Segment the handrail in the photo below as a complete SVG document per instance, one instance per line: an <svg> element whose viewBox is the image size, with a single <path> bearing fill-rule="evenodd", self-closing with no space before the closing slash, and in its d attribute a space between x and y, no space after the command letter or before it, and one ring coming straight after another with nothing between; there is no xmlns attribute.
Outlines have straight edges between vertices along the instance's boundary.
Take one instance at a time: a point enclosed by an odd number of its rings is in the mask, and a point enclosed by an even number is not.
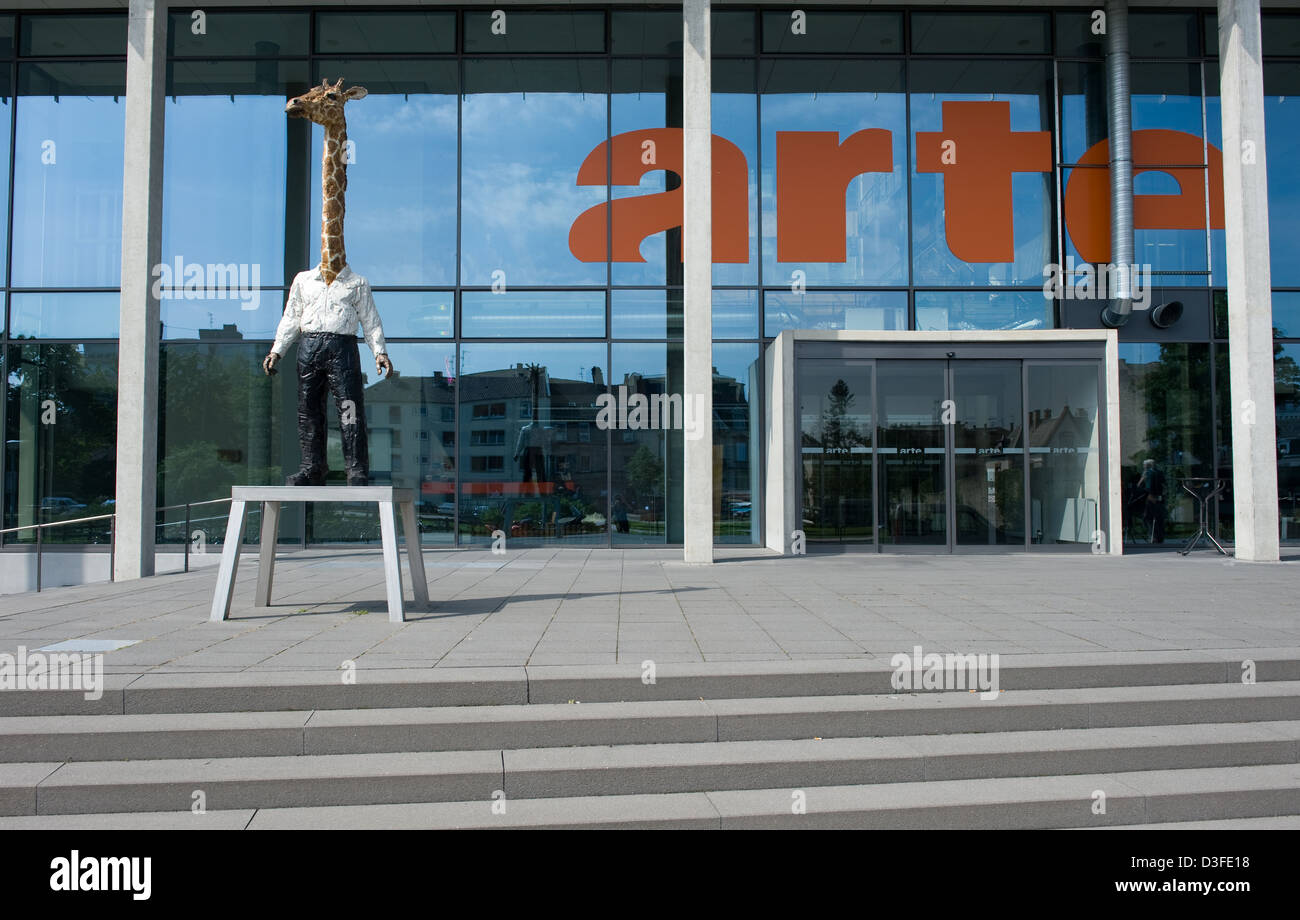
<svg viewBox="0 0 1300 920"><path fill-rule="evenodd" d="M10 528L0 529L0 536L32 529L36 530L36 592L41 592L43 550L42 532L46 528L110 519L110 558L109 581L114 582L116 523L116 512L112 513L81 518L37 523ZM189 572L189 529L191 520L190 509L197 506L227 502L231 502L232 498L214 499L159 507L155 507L155 513L185 508L184 572ZM155 527L168 525L155 523Z"/></svg>
<svg viewBox="0 0 1300 920"><path fill-rule="evenodd" d="M76 519L71 519L49 522L44 522L36 524L22 525L17 527L0 530L0 535L17 532L29 529L37 529L105 519L116 517L115 513L108 514Z"/></svg>

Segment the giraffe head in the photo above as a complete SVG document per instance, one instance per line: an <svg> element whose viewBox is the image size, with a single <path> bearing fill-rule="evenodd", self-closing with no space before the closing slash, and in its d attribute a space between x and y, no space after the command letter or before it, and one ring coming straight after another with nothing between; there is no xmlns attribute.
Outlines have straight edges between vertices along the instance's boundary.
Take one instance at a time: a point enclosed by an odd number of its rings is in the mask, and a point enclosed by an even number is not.
<svg viewBox="0 0 1300 920"><path fill-rule="evenodd" d="M304 117L315 123L328 127L342 123L344 119L343 109L346 102L363 98L368 94L364 87L354 86L344 90L342 76L332 86L324 79L322 84L297 97L291 98L286 105L285 112L289 117Z"/></svg>

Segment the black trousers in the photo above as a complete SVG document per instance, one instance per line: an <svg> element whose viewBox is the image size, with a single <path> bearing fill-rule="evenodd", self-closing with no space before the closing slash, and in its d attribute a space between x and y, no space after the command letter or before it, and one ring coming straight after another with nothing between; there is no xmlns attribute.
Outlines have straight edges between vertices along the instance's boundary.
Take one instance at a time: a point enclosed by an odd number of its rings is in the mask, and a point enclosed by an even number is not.
<svg viewBox="0 0 1300 920"><path fill-rule="evenodd" d="M323 476L326 471L326 445L327 429L325 416L327 392L333 395L340 420L343 452L348 476L368 476L368 445L359 349L354 336L309 332L301 337L298 353L298 419L303 471Z"/></svg>

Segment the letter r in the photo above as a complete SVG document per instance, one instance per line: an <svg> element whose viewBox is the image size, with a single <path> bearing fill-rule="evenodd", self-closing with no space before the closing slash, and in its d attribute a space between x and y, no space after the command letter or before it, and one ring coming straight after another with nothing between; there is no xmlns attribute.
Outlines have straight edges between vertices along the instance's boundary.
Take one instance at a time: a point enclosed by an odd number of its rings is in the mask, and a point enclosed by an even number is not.
<svg viewBox="0 0 1300 920"><path fill-rule="evenodd" d="M845 196L848 184L858 175L869 172L893 172L891 133L883 129L866 129L852 134L840 144L838 132L782 131L776 132L776 153L777 261L782 262L846 262Z"/></svg>

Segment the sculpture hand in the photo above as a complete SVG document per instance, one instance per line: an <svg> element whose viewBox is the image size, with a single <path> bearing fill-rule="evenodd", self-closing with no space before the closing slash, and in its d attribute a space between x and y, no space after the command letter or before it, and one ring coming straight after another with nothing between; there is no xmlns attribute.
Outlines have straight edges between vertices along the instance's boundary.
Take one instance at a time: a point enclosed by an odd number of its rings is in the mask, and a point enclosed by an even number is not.
<svg viewBox="0 0 1300 920"><path fill-rule="evenodd" d="M381 378L388 375L392 375L393 367L386 354L380 354L376 356L376 368Z"/></svg>
<svg viewBox="0 0 1300 920"><path fill-rule="evenodd" d="M262 364L265 374L269 376L277 374L276 365L281 357L274 352L270 352L264 359Z"/></svg>

